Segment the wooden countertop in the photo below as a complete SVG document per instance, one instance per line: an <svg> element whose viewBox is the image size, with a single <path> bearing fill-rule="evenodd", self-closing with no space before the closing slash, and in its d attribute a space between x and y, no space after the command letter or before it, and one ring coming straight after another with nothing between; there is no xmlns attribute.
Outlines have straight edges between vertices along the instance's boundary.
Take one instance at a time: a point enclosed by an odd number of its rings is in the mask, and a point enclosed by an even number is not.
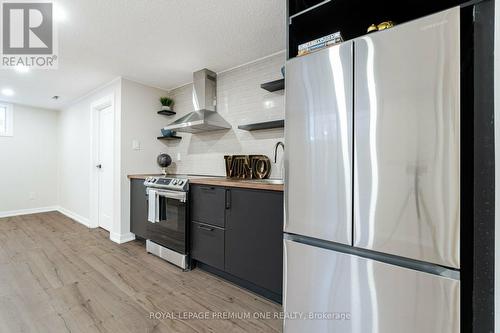
<svg viewBox="0 0 500 333"><path fill-rule="evenodd" d="M243 181L235 179L231 179L223 177L205 177L201 176L198 178L194 178L190 179L190 184L195 184L217 186L232 187L254 189L266 190L275 191L284 191L284 185L272 184L268 184L256 182L252 182L251 180ZM139 179L144 180L148 177L153 176L163 176L160 174L136 174L134 175L128 175L128 179Z"/></svg>
<svg viewBox="0 0 500 333"><path fill-rule="evenodd" d="M224 178L197 178L193 179L190 179L190 184L196 184L217 186L232 187L243 188L264 190L277 191L284 191L284 185L272 184L268 184L256 182L252 182L251 180L245 181L238 180L234 179Z"/></svg>

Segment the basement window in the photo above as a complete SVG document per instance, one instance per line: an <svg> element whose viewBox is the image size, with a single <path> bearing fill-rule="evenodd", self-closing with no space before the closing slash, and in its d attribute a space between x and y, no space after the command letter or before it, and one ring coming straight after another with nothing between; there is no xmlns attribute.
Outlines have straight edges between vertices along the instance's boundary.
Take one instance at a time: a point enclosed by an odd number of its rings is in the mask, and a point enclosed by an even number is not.
<svg viewBox="0 0 500 333"><path fill-rule="evenodd" d="M13 108L11 104L8 104L0 103L0 136L13 136Z"/></svg>

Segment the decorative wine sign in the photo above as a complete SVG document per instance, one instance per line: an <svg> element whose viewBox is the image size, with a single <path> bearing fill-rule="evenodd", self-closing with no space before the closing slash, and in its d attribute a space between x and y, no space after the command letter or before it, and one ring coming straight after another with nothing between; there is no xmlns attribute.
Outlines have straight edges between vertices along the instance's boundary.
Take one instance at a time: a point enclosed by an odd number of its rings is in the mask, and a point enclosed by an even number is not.
<svg viewBox="0 0 500 333"><path fill-rule="evenodd" d="M271 171L271 164L270 160L267 156L263 155L234 155L232 156L224 156L226 169L226 176L230 178L243 179L264 179L269 178Z"/></svg>

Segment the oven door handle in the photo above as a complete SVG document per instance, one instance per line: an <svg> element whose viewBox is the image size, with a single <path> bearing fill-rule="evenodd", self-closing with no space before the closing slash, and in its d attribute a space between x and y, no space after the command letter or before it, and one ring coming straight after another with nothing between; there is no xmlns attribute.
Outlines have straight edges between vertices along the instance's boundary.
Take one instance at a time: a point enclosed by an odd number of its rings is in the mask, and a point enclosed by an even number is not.
<svg viewBox="0 0 500 333"><path fill-rule="evenodd" d="M180 201L181 202L185 203L187 198L187 193L185 192L172 191L164 190L156 190L157 196L160 197L160 196L163 197Z"/></svg>

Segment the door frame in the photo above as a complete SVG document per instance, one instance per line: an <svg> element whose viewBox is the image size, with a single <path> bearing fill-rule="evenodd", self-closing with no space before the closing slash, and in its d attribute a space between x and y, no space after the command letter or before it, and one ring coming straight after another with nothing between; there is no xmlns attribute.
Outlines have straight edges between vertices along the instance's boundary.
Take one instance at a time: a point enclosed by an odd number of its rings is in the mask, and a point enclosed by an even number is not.
<svg viewBox="0 0 500 333"><path fill-rule="evenodd" d="M117 208L116 210L117 193L119 193L119 183L117 180L119 167L117 164L116 119L115 97L113 93L92 103L90 109L90 125L91 129L90 134L90 155L91 153L89 169L90 179L90 215L89 228L99 228L99 175L96 166L98 164L99 154L99 112L111 106L113 116L113 164L112 177L113 181L112 216L112 225L110 229L110 236L116 228L116 224Z"/></svg>

